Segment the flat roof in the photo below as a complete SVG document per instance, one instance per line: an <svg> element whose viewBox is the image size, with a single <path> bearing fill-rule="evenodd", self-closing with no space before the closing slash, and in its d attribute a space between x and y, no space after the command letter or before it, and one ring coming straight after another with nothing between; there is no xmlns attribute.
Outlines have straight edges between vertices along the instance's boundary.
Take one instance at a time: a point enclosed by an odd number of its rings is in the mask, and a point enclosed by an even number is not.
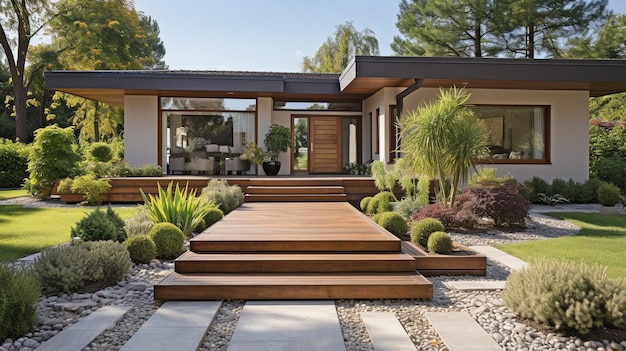
<svg viewBox="0 0 626 351"><path fill-rule="evenodd" d="M46 88L52 89L123 107L124 95L141 95L250 98L265 97L288 101L352 101L364 99L384 87L408 87L418 79L422 80L422 87L448 87L455 86L480 89L576 90L589 91L591 97L626 91L626 60L509 59L497 58L421 57L386 56L356 56L341 75L333 74L276 72L157 70L103 71L45 71Z"/></svg>

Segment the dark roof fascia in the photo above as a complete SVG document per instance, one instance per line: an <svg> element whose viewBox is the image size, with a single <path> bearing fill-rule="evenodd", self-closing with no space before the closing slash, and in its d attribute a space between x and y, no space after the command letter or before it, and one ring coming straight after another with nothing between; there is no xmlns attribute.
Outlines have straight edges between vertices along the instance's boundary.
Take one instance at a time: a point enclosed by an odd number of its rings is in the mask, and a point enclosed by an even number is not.
<svg viewBox="0 0 626 351"><path fill-rule="evenodd" d="M583 82L624 82L626 75L626 60L585 60L563 59L518 59L484 58L432 57L373 56L357 56L349 64L339 78L342 90L350 84L355 78L410 78L464 80L534 81Z"/></svg>
<svg viewBox="0 0 626 351"><path fill-rule="evenodd" d="M107 89L140 90L195 91L279 93L307 93L336 94L340 93L337 75L328 74L253 72L197 71L46 71L45 75L46 87L50 89Z"/></svg>

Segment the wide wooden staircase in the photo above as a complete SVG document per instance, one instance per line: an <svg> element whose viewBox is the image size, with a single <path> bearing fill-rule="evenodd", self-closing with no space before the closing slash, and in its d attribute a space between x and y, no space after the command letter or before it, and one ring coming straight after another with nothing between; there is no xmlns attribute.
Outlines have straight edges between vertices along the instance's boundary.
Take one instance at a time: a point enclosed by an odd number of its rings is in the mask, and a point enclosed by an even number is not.
<svg viewBox="0 0 626 351"><path fill-rule="evenodd" d="M336 178L301 178L296 180L287 178L258 178L250 180L246 189L245 202L338 202L347 201L343 180Z"/></svg>
<svg viewBox="0 0 626 351"><path fill-rule="evenodd" d="M433 293L432 284L415 270L415 259L401 251L401 241L372 222L346 202L271 203L247 203L190 241L190 250L175 261L175 272L155 286L154 295L157 300L268 299L431 298Z"/></svg>

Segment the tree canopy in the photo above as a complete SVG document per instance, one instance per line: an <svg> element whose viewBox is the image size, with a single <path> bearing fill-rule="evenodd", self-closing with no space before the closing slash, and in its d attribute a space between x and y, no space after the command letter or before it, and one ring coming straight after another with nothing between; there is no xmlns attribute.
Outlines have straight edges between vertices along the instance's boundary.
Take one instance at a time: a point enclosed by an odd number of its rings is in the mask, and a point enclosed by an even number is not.
<svg viewBox="0 0 626 351"><path fill-rule="evenodd" d="M396 25L401 35L395 37L391 46L395 53L401 55L450 56L500 56L534 58L537 54L549 57L561 57L564 53L565 39L577 33L583 33L604 21L610 13L607 9L608 0L402 0Z"/></svg>
<svg viewBox="0 0 626 351"><path fill-rule="evenodd" d="M301 65L303 72L328 73L339 73L343 71L347 65L356 55L371 56L379 55L378 41L375 36L374 32L367 28L360 32L356 30L351 22L347 22L337 26L333 36L329 37L318 50L313 57L304 57Z"/></svg>

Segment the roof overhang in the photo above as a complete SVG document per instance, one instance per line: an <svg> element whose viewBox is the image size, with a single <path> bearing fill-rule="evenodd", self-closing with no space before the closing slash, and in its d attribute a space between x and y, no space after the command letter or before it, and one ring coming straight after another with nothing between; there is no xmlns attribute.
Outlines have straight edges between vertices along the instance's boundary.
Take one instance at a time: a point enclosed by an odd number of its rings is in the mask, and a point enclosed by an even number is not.
<svg viewBox="0 0 626 351"><path fill-rule="evenodd" d="M422 87L462 87L482 89L518 89L541 90L588 90L591 96L599 96L626 91L626 60L512 59L486 58L429 57L382 57L356 56L340 76L341 91L345 94L372 94L384 87L408 87L417 79L423 79Z"/></svg>
<svg viewBox="0 0 626 351"><path fill-rule="evenodd" d="M408 87L418 79L422 82L421 87L447 88L453 86L475 89L576 90L589 91L590 96L599 96L626 91L626 60L572 60L430 57L382 57L356 56L341 75L331 74L219 71L45 71L46 88L55 90L123 107L125 95L149 95L183 97L221 97L244 98L271 97L278 100L293 101L323 101L336 102L361 100L386 87Z"/></svg>
<svg viewBox="0 0 626 351"><path fill-rule="evenodd" d="M287 100L343 101L360 98L346 94L340 94L338 75L332 74L283 73L261 72L185 71L47 71L45 77L47 88L123 107L125 95L145 95L197 97L220 97L245 98L268 97Z"/></svg>

